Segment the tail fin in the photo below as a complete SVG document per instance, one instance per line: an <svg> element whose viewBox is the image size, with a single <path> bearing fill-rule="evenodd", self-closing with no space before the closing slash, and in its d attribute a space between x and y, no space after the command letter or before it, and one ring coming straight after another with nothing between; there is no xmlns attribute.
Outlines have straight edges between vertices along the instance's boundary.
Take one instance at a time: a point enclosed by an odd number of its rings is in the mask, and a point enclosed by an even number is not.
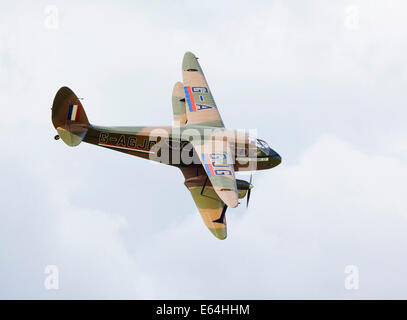
<svg viewBox="0 0 407 320"><path fill-rule="evenodd" d="M83 107L80 101L73 91L67 87L61 87L58 91L54 99L52 110L52 121L54 126L62 140L69 146L77 146L84 138L88 130L89 122Z"/></svg>

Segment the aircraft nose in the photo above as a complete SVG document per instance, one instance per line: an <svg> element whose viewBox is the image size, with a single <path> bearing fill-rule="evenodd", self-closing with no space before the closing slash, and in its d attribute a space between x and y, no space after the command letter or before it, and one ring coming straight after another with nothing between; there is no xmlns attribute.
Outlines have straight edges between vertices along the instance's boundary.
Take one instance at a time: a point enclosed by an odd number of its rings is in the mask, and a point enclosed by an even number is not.
<svg viewBox="0 0 407 320"><path fill-rule="evenodd" d="M272 149L271 148L270 157L270 161L273 167L277 166L278 165L282 162L282 159L280 155Z"/></svg>

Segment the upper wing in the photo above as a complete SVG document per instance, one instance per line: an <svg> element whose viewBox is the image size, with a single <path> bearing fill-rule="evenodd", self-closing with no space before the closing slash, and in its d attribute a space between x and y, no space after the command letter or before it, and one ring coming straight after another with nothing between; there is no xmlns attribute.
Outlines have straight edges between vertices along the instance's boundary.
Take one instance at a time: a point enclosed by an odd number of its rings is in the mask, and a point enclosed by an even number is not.
<svg viewBox="0 0 407 320"><path fill-rule="evenodd" d="M190 52L186 52L184 56L182 65L183 71L183 77L184 89L186 100L185 102L187 118L187 124L190 125L192 124L197 125L217 127L224 127L224 125L213 98L203 72L194 54Z"/></svg>
<svg viewBox="0 0 407 320"><path fill-rule="evenodd" d="M173 118L173 126L184 126L186 123L187 119L186 115L185 96L184 87L182 83L181 82L177 82L174 86L172 94L172 98Z"/></svg>
<svg viewBox="0 0 407 320"><path fill-rule="evenodd" d="M206 140L202 145L194 141L191 142L195 150L198 155L208 177L212 185L214 190L221 200L227 205L234 208L238 206L238 193L235 176L230 145L227 142L221 141Z"/></svg>
<svg viewBox="0 0 407 320"><path fill-rule="evenodd" d="M223 202L218 196L209 182L206 181L207 177L203 169L198 170L198 173L195 168L181 168L182 171L185 177L185 186L189 189L202 218L207 227L215 237L222 240L226 238L227 233L225 213L227 208Z"/></svg>

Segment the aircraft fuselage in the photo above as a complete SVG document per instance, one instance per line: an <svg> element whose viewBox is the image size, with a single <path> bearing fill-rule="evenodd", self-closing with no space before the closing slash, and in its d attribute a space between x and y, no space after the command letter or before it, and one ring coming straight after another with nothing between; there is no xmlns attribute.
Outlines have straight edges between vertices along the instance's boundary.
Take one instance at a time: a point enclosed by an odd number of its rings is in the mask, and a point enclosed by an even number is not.
<svg viewBox="0 0 407 320"><path fill-rule="evenodd" d="M189 126L178 127L164 126L113 127L103 127L90 125L83 141L88 143L122 152L139 157L178 167L184 167L197 165L201 166L201 163L192 146L189 142L193 139L204 141L210 137L224 141L228 141L234 148L234 167L235 171L249 171L269 169L276 166L281 163L281 157L262 140L258 139L251 139L247 133L235 130L211 127Z"/></svg>

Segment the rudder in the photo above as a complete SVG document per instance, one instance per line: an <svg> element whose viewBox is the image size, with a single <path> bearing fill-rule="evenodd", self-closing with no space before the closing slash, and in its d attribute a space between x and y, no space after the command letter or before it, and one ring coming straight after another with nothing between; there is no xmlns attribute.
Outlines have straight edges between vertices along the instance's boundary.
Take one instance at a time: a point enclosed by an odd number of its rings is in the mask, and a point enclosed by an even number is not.
<svg viewBox="0 0 407 320"><path fill-rule="evenodd" d="M83 107L79 99L71 89L67 87L61 87L55 96L52 108L52 122L60 137L68 146L78 146L85 136L88 130L89 122Z"/></svg>

